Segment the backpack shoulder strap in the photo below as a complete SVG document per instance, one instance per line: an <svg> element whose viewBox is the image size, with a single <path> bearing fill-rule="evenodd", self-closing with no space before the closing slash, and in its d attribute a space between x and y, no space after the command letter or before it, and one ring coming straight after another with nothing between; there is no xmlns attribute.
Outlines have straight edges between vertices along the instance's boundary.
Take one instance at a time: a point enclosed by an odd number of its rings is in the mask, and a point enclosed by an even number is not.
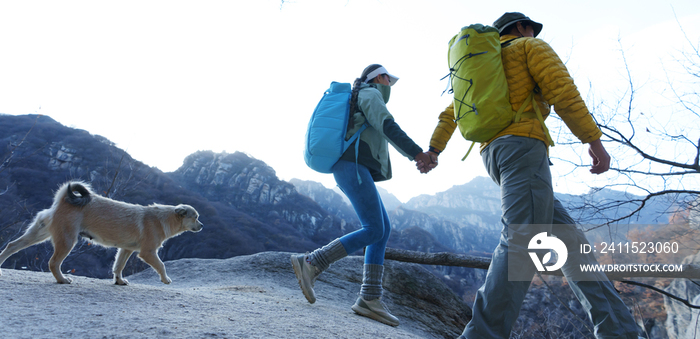
<svg viewBox="0 0 700 339"><path fill-rule="evenodd" d="M530 93L527 99L523 103L517 113L514 119L514 122L519 122L522 116L524 109L528 102L532 102L531 103L535 111L535 115L537 119L540 123L546 136L548 145L550 146L554 146L554 143L548 129L545 124L544 119L536 100L534 94L538 91L539 87L535 87Z"/></svg>
<svg viewBox="0 0 700 339"><path fill-rule="evenodd" d="M515 38L505 41L501 43L501 48L504 48L508 46L514 41L521 38L522 37L515 37Z"/></svg>

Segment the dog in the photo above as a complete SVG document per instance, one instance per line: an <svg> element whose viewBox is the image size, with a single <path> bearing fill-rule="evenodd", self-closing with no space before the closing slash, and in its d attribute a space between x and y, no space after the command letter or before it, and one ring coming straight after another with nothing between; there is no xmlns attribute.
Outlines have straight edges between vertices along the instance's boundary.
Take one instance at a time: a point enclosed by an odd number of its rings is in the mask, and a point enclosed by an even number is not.
<svg viewBox="0 0 700 339"><path fill-rule="evenodd" d="M72 181L62 185L56 193L51 207L39 212L24 234L19 238L9 243L0 254L0 266L11 255L23 249L50 239L54 248L54 252L49 261L50 270L59 284L68 284L73 281L61 273L61 265L81 237L92 243L104 246L118 248L113 267L114 283L118 285L128 285L128 281L122 277L122 272L132 252L138 251L138 257L152 267L160 276L162 283L169 284L173 281L167 276L164 264L158 256L157 252L165 240L187 231L200 232L204 225L198 220L199 214L193 207L186 205L171 206L154 204L148 206L136 205L114 200L94 194L89 185L83 182Z"/></svg>

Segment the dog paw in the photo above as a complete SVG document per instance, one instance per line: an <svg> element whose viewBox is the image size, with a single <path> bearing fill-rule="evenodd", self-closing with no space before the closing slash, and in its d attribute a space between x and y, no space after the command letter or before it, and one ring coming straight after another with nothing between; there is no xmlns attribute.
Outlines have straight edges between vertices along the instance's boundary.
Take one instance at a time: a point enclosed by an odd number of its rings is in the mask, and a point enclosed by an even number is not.
<svg viewBox="0 0 700 339"><path fill-rule="evenodd" d="M119 285L124 286L129 285L129 282L125 279L117 279L119 280L115 280L115 285Z"/></svg>
<svg viewBox="0 0 700 339"><path fill-rule="evenodd" d="M72 283L72 279L70 278L65 277L56 281L60 284L70 284Z"/></svg>
<svg viewBox="0 0 700 339"><path fill-rule="evenodd" d="M164 284L169 284L173 281L168 277L163 278L165 279L161 279Z"/></svg>

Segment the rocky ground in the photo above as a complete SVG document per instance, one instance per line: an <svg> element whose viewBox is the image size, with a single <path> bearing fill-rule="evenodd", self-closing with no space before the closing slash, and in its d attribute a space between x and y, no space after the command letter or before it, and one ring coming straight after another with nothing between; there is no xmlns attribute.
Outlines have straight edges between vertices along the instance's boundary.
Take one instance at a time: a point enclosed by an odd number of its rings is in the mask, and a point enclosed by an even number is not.
<svg viewBox="0 0 700 339"><path fill-rule="evenodd" d="M289 261L290 253L266 252L253 255L222 259L185 259L166 262L167 273L174 282L169 285L162 284L152 268L128 277L130 286L116 286L109 280L71 276L73 283L69 285L58 285L50 273L3 269L0 278L0 331L5 338L351 338L457 338L470 316L470 309L462 302L440 281L420 266L391 261L385 263L385 302L392 313L400 318L401 326L391 327L355 314L350 308L356 299L361 281L362 257L348 257L334 264L316 283L317 303L309 304L301 293Z"/></svg>

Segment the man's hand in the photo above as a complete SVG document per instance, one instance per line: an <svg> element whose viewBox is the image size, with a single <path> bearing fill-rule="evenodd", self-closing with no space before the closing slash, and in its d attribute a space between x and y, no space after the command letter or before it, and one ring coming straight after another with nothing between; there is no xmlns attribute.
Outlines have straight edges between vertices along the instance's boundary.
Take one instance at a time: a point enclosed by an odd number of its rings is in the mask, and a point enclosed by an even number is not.
<svg viewBox="0 0 700 339"><path fill-rule="evenodd" d="M438 164L437 158L438 156L435 152L427 152L421 153L416 156L414 160L416 161L416 166L419 171L424 174L427 173L437 166Z"/></svg>
<svg viewBox="0 0 700 339"><path fill-rule="evenodd" d="M599 138L598 140L594 141L589 144L589 154L592 159L592 164L590 172L594 174L600 174L605 172L609 170L611 160L610 156L605 149Z"/></svg>

